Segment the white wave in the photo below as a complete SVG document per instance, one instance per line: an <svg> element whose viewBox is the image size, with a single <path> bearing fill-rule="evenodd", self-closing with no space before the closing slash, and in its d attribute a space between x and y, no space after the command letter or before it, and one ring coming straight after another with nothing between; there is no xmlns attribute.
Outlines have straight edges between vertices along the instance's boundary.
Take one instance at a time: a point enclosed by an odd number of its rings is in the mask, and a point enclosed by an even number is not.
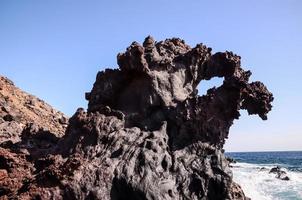
<svg viewBox="0 0 302 200"><path fill-rule="evenodd" d="M278 164L271 164L267 165L261 164L237 163L234 164L232 169L235 182L239 183L247 196L254 200L302 200L302 173L289 171L284 168L281 169L285 171L290 179L289 181L285 181L277 179L274 174L268 172L272 167Z"/></svg>

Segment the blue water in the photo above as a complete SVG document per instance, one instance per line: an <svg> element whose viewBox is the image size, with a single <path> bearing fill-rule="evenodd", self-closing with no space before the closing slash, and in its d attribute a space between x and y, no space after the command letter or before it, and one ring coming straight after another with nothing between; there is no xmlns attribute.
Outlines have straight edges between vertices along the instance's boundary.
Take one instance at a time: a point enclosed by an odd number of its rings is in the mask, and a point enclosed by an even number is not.
<svg viewBox="0 0 302 200"><path fill-rule="evenodd" d="M233 165L232 169L235 182L239 183L242 187L247 196L257 200L302 200L302 151L295 151L290 152L246 152L230 153L226 153L226 155L235 159L237 163ZM276 166L282 167L281 168L288 173L287 174L290 179L289 181L285 181L277 179L274 174L270 174L269 171L271 168Z"/></svg>
<svg viewBox="0 0 302 200"><path fill-rule="evenodd" d="M225 153L229 156L235 159L236 161L240 162L256 164L273 164L278 165L282 167L284 167L291 171L297 171L302 172L302 151L285 151L281 152L247 152Z"/></svg>

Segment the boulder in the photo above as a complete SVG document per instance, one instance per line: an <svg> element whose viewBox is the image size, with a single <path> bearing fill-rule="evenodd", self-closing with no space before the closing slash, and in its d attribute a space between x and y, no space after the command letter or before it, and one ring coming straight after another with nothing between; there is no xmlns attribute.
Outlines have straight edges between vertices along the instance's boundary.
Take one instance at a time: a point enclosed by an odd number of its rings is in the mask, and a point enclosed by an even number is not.
<svg viewBox="0 0 302 200"><path fill-rule="evenodd" d="M291 179L287 176L287 173L278 166L277 167L273 167L269 172L269 173L273 173L277 175L275 177L278 179L282 180L286 180L287 181Z"/></svg>
<svg viewBox="0 0 302 200"><path fill-rule="evenodd" d="M281 168L278 166L271 168L269 172L270 173L277 173L281 171Z"/></svg>
<svg viewBox="0 0 302 200"><path fill-rule="evenodd" d="M226 157L227 161L231 164L232 163L236 163L237 162L234 158L228 157Z"/></svg>

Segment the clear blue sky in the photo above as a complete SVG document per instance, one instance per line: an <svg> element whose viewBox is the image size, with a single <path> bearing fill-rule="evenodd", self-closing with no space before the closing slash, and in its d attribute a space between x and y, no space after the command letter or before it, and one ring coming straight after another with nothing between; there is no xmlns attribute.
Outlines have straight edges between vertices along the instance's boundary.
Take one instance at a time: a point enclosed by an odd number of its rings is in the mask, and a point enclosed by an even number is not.
<svg viewBox="0 0 302 200"><path fill-rule="evenodd" d="M262 80L273 93L275 98L273 111L269 115L268 121L263 121L254 116L248 117L243 110L241 120L237 121L231 129L230 138L225 146L227 151L295 150L302 150L302 86L301 82L302 70L301 62L302 56L302 0L272 0L244 1L240 0L220 1L197 1L163 0L149 1L145 0L103 1L48 0L39 1L29 0L25 1L9 0L0 0L0 73L10 78L21 88L45 100L56 108L69 115L73 114L78 107L86 107L87 103L84 98L84 93L91 90L97 71L102 70L107 67L116 67L116 56L118 52L122 52L134 40L142 42L145 37L150 34L157 40L173 37L181 37L192 46L201 42L213 48L213 51L221 51L230 50L242 56L242 65L253 72L252 80ZM202 94L209 84L200 86ZM212 81L210 84L218 84Z"/></svg>

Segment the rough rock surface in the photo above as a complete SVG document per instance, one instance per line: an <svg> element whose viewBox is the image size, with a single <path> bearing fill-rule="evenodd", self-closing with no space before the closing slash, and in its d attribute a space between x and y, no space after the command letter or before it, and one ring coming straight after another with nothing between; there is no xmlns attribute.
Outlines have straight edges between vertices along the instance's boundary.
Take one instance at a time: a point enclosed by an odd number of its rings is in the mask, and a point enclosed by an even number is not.
<svg viewBox="0 0 302 200"><path fill-rule="evenodd" d="M275 178L276 177L278 179L282 180L289 181L290 179L287 175L286 171L283 170L278 166L272 168L271 169L269 172L270 173L276 174Z"/></svg>
<svg viewBox="0 0 302 200"><path fill-rule="evenodd" d="M243 70L240 65L240 57L230 52L211 54L211 49L202 44L192 48L182 40L175 38L159 42L154 41L152 37L147 37L142 45L135 42L117 57L119 69L109 69L98 73L92 91L86 94L86 98L89 102L88 111L79 108L70 120L66 133L61 139L48 135L46 145L40 145L43 138L34 144L34 150L25 145L29 137L25 137L20 143L1 145L0 154L1 163L0 170L0 194L7 198L36 199L52 199L151 200L218 199L242 200L247 199L239 185L232 181L232 174L222 148L234 119L239 119L239 109L245 109L250 114L258 114L263 120L271 109L272 95L261 82L248 82L251 72ZM198 96L197 85L214 77L225 78L221 87L209 89L204 96ZM17 172L13 168L22 171L22 176L16 177ZM52 138L51 143L47 142ZM31 128L27 132L31 133Z"/></svg>
<svg viewBox="0 0 302 200"><path fill-rule="evenodd" d="M64 135L68 122L68 117L62 113L54 109L49 105L43 101L17 88L12 81L5 77L0 76L0 199L23 199L21 193L27 192L27 189L35 175L35 166L32 159L43 155L56 144L60 137Z"/></svg>
<svg viewBox="0 0 302 200"><path fill-rule="evenodd" d="M7 78L0 75L0 143L4 142L9 140L15 143L21 141L20 137L23 130L27 128L31 127L35 129L42 129L53 133L59 136L63 135L67 126L68 118L62 113L54 109L43 101L21 90L14 85L14 83Z"/></svg>

